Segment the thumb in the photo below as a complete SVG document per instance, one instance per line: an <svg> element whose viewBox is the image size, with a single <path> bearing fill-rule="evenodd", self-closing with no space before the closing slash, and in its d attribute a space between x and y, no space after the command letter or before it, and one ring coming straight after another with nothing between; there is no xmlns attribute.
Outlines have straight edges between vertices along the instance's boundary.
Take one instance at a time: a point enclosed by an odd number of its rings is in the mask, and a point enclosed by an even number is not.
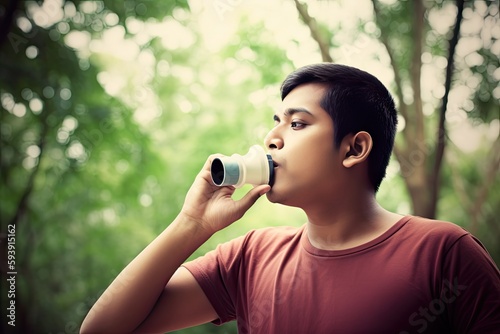
<svg viewBox="0 0 500 334"><path fill-rule="evenodd" d="M243 212L246 212L257 200L259 198L270 190L272 188L268 185L260 185L253 188L242 198L238 201Z"/></svg>

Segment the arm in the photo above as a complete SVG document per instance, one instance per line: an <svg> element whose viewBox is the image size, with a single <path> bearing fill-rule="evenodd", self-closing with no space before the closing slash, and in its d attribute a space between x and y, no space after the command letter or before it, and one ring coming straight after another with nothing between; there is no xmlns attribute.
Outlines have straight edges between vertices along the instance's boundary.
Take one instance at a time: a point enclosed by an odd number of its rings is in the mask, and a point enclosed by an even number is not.
<svg viewBox="0 0 500 334"><path fill-rule="evenodd" d="M88 313L81 327L81 333L99 333L162 332L196 325L214 320L217 316L203 292L191 274L185 268L179 268L182 263L214 233L239 219L255 202L259 197L271 188L266 185L258 186L252 189L239 201L232 200L231 195L235 192L233 187L217 187L212 184L210 176L210 163L215 156L210 156L188 192L182 210L172 223L126 267L110 285Z"/></svg>
<svg viewBox="0 0 500 334"><path fill-rule="evenodd" d="M480 334L497 333L500 326L500 271L482 244L474 237L470 235L465 235L456 242L446 256L440 300L447 308L449 314L448 316L456 333L475 333Z"/></svg>

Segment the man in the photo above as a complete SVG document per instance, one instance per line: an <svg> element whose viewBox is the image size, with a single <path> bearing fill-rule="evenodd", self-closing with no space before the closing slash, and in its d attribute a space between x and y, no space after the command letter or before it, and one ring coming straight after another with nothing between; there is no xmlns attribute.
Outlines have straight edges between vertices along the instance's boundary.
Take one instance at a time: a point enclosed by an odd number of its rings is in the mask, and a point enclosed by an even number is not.
<svg viewBox="0 0 500 334"><path fill-rule="evenodd" d="M236 319L240 333L497 333L500 328L500 273L484 248L472 235L454 224L395 214L385 210L376 201L375 195L384 176L393 145L397 119L393 101L385 87L372 75L351 67L324 63L304 67L289 75L282 85L282 107L274 114L275 125L266 138L265 143L275 163L275 179L273 185L257 185L238 201L231 200L235 188L214 186L210 177L209 165L216 156L210 156L188 193L183 208L173 223L124 269L89 312L80 330L85 333L164 332L209 322L220 323ZM272 202L303 208L308 221L300 228L281 227L256 230L222 245L200 258L188 263L183 262L213 234L238 220L263 193Z"/></svg>

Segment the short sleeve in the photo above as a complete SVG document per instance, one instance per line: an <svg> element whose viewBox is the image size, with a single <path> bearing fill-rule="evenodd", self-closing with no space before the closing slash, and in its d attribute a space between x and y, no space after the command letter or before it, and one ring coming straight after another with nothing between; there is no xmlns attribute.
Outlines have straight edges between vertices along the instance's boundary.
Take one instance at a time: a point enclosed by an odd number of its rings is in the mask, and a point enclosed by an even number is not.
<svg viewBox="0 0 500 334"><path fill-rule="evenodd" d="M449 319L456 333L475 333L480 334L499 333L500 325L500 272L481 242L470 234L466 234L455 242L446 255L441 286L441 297L439 303L446 307Z"/></svg>
<svg viewBox="0 0 500 334"><path fill-rule="evenodd" d="M239 274L241 262L242 249L245 238L239 237L229 242L218 245L216 249L192 261L183 264L184 267L190 271L204 292L219 317L212 323L219 325L237 318L235 309Z"/></svg>

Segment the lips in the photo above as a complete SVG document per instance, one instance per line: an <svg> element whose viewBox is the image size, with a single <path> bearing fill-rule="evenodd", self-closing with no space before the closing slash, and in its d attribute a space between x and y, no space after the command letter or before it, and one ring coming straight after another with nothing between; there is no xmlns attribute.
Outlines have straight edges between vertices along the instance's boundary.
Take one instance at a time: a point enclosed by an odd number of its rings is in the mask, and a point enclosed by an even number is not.
<svg viewBox="0 0 500 334"><path fill-rule="evenodd" d="M273 159L272 158L273 168L270 172L270 180L269 184L272 188L274 185L276 173L275 172L278 167L279 167L279 163L278 163Z"/></svg>

